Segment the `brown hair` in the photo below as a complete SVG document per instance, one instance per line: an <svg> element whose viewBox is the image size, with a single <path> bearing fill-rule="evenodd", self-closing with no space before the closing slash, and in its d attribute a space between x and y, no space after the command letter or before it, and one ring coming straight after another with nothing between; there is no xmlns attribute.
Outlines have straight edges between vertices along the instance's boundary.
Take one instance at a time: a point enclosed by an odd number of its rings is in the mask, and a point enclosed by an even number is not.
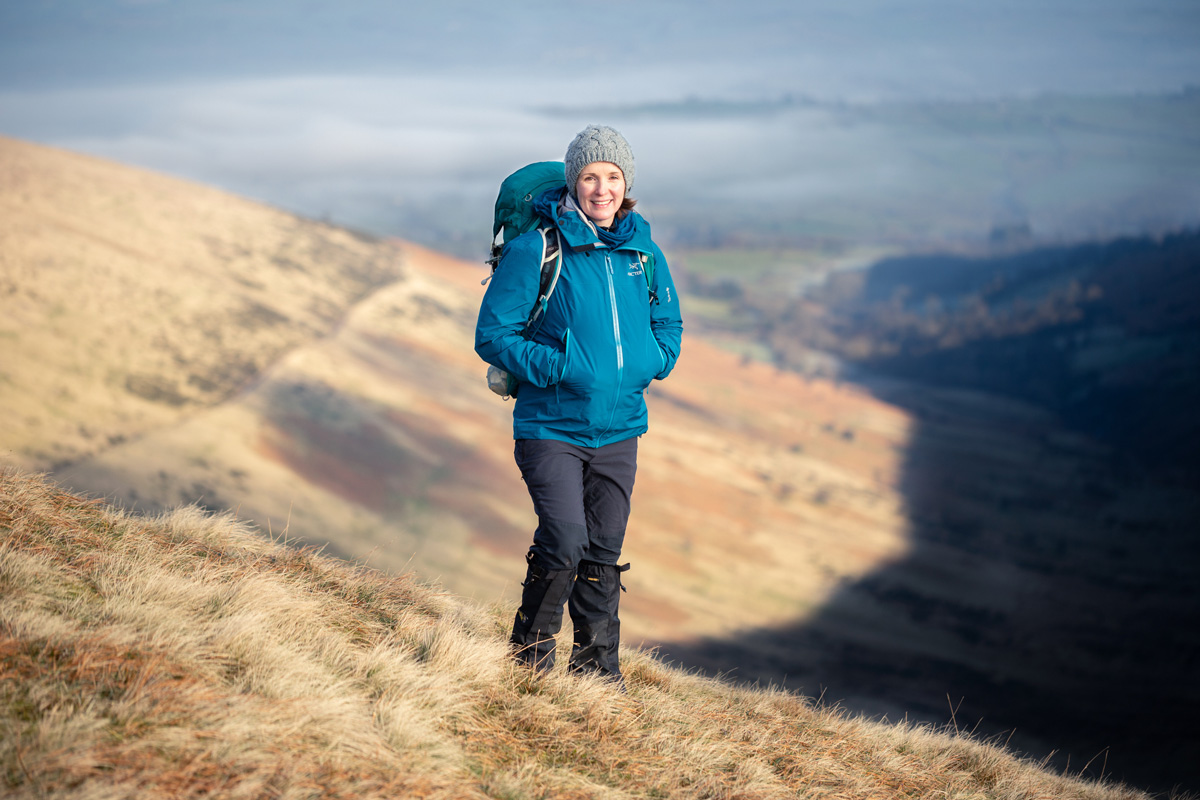
<svg viewBox="0 0 1200 800"><path fill-rule="evenodd" d="M637 203L637 200L628 196L625 196L620 207L615 215L617 219L622 219L629 211L633 210Z"/></svg>

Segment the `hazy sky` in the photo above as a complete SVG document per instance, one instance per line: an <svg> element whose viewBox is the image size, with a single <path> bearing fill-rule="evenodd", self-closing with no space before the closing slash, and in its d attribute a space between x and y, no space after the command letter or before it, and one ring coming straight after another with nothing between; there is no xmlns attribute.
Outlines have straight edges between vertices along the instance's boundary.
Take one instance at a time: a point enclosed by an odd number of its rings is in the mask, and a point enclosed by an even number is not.
<svg viewBox="0 0 1200 800"><path fill-rule="evenodd" d="M477 205L508 169L538 158L559 158L573 133L599 115L596 106L684 100L771 100L786 96L865 102L926 98L987 98L1055 92L1088 93L1171 92L1200 83L1200 3L1195 0L742 0L733 3L702 0L502 3L461 0L421 3L285 0L7 0L0 4L0 132L180 174L308 213L371 224L378 197L409 207L423 196L460 194ZM771 150L792 133L728 119L667 124L630 122L621 126L639 155L639 174L650 185L720 154L743 153L751 169L767 169ZM538 112L547 106L581 109L553 117Z"/></svg>
<svg viewBox="0 0 1200 800"><path fill-rule="evenodd" d="M742 0L738 2L703 0L612 0L603 7L584 2L486 2L455 0L427 3L363 0L338 3L292 0L15 0L0 5L0 83L5 89L28 90L276 78L301 75L450 75L486 83L499 99L523 102L531 83L539 90L563 89L556 79L569 76L568 91L602 97L670 97L678 91L720 96L788 91L827 97L956 96L1038 91L1125 91L1176 89L1197 78L1200 5L1192 0L878 0Z"/></svg>

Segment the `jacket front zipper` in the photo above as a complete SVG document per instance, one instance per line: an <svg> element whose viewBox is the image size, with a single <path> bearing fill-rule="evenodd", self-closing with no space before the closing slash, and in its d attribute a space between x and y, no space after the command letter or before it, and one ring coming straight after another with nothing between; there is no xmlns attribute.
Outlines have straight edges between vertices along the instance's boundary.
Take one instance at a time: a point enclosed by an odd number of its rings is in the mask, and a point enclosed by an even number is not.
<svg viewBox="0 0 1200 800"><path fill-rule="evenodd" d="M618 311L611 258L607 251L605 257L607 272L607 278L612 316L613 328L616 351L618 374L623 368L623 350L620 335Z"/></svg>
<svg viewBox="0 0 1200 800"><path fill-rule="evenodd" d="M618 309L613 274L613 269L610 252L606 250L605 254L606 272L612 318L614 339L617 363L617 380L612 402L612 409L608 423L598 438L597 443L611 429L618 408L620 404L621 388L623 381L623 348L620 333Z"/></svg>

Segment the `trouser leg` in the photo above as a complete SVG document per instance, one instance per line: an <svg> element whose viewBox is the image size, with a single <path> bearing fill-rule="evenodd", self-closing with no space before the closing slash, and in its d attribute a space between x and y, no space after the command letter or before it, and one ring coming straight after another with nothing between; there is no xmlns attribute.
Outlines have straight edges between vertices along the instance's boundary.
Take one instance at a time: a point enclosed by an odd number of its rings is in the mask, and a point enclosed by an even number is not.
<svg viewBox="0 0 1200 800"><path fill-rule="evenodd" d="M584 472L587 449L554 440L517 440L514 449L515 458L532 500L538 523L530 551L537 562L552 570L574 569L584 557L588 544L588 527L584 504Z"/></svg>
<svg viewBox="0 0 1200 800"><path fill-rule="evenodd" d="M632 493L636 475L637 437L592 450L590 458L585 464L582 476L583 500L586 528L587 546L580 559L613 566L619 561L631 508Z"/></svg>
<svg viewBox="0 0 1200 800"><path fill-rule="evenodd" d="M621 679L618 665L620 572L617 566L625 534L636 467L636 438L599 448L585 448L551 440L518 440L515 447L516 460L529 490L539 522L527 560L530 566L512 636L520 660L546 670L554 664L554 637L561 625L562 606L569 596L576 643L571 662L573 668L593 670ZM574 580L577 569L585 579Z"/></svg>
<svg viewBox="0 0 1200 800"><path fill-rule="evenodd" d="M555 637L561 627L564 605L571 590L578 564L586 547L587 537L583 501L582 461L571 450L571 445L548 440L518 440L515 444L514 455L530 494L538 520L533 545L527 555L528 568L523 588L521 605L515 617L511 639L518 660L539 670L548 671L555 665Z"/></svg>
<svg viewBox="0 0 1200 800"><path fill-rule="evenodd" d="M618 566L631 506L631 498L636 470L637 438L598 448L584 470L584 500L588 542L568 604L574 631L574 642L570 662L570 669L593 672L621 682L618 654L620 637L619 603L622 590L621 573L628 569L628 565Z"/></svg>

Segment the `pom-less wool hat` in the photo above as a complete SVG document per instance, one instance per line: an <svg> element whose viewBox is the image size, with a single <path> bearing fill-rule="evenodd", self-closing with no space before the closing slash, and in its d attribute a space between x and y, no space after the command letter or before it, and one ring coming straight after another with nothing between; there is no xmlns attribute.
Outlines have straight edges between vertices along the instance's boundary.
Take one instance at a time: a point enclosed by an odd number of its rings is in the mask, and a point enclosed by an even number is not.
<svg viewBox="0 0 1200 800"><path fill-rule="evenodd" d="M634 157L629 144L619 132L609 126L590 125L578 134L568 147L565 157L566 184L574 196L578 175L589 164L595 162L609 162L617 165L623 173L627 192L632 188L635 176Z"/></svg>

